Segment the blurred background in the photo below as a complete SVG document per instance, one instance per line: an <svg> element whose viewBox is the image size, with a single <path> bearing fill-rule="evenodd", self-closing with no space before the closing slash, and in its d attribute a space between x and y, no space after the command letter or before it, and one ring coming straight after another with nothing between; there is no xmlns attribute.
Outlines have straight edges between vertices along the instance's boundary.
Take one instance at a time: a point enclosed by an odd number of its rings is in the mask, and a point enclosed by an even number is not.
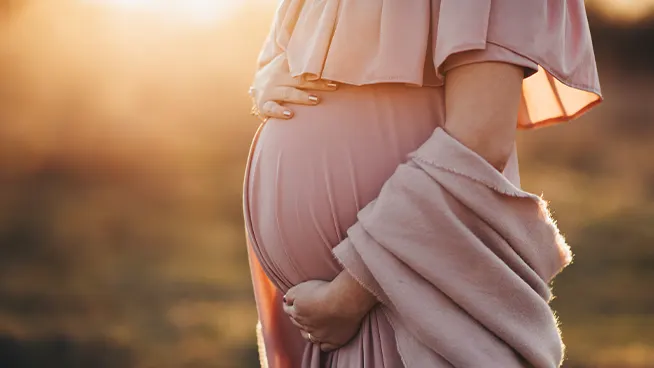
<svg viewBox="0 0 654 368"><path fill-rule="evenodd" d="M274 0L0 0L0 368L137 367L258 367L254 330L256 314L248 268L241 211L241 183L248 147L258 122L248 115L250 105L247 93L258 51L269 28L275 6ZM556 279L554 308L559 316L568 350L567 368L654 368L654 0L587 0L587 4L606 103L573 123L521 133L518 139L524 188L546 196L576 255L575 263Z"/></svg>

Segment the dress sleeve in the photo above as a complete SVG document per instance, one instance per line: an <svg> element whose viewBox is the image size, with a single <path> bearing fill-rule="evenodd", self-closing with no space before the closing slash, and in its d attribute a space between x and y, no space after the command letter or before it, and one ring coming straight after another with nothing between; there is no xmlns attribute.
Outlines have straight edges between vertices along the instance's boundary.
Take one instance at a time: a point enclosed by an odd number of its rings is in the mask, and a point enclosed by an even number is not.
<svg viewBox="0 0 654 368"><path fill-rule="evenodd" d="M526 68L521 108L518 117L518 127L526 129L572 120L590 109L602 100L591 36L583 0L550 1L540 0L378 0L367 2L355 0L312 1L299 0L284 0L278 11L274 31L262 53L261 62L282 51L287 55L291 76L309 79L321 79L355 85L382 83L402 83L415 86L439 86L443 84L445 71L459 65L490 60L514 63ZM427 51L431 54L431 62L425 62Z"/></svg>
<svg viewBox="0 0 654 368"><path fill-rule="evenodd" d="M431 0L434 61L434 65L440 76L449 68L467 63L488 60L506 61L528 67L528 76L523 83L522 101L518 117L518 127L527 129L572 120L590 109L602 100L594 52L585 8L583 0L554 1L532 0Z"/></svg>
<svg viewBox="0 0 654 368"><path fill-rule="evenodd" d="M538 71L538 64L527 58L504 47L492 44L487 44L486 49L465 51L453 54L446 59L441 68L444 74L457 67L469 64L492 61L495 62L502 62L516 65L524 68L526 78L534 74Z"/></svg>

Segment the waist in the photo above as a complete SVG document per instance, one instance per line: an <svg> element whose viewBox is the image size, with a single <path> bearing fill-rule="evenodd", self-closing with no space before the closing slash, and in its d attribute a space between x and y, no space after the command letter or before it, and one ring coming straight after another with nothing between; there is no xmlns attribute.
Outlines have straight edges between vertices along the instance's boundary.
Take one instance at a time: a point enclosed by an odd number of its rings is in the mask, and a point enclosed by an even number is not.
<svg viewBox="0 0 654 368"><path fill-rule="evenodd" d="M295 114L291 120L270 119L265 125L259 141L283 140L285 146L299 144L302 139L309 139L314 143L322 145L341 142L374 139L386 134L391 140L393 134L401 135L413 131L432 130L444 122L444 98L443 89L439 87L414 87L401 84L375 84L362 86L340 85L338 90L331 92L319 92L320 104L313 106L289 105Z"/></svg>

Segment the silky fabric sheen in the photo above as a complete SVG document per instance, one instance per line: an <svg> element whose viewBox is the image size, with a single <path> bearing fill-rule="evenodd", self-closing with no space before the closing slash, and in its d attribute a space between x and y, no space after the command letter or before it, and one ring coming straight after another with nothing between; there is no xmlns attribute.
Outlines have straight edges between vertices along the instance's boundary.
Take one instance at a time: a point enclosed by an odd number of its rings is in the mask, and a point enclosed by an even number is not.
<svg viewBox="0 0 654 368"><path fill-rule="evenodd" d="M536 73L525 81L517 126L526 129L570 120L582 114L602 99L593 47L583 0L410 0L282 0L279 5L271 30L259 56L258 67L265 65L282 53L287 57L292 75L298 78L331 80L354 85L382 83L404 83L417 86L427 85L438 86L444 83L444 66L449 58L464 51L485 50L492 44L516 52L540 66ZM424 62L427 52L431 54L428 64Z"/></svg>
<svg viewBox="0 0 654 368"><path fill-rule="evenodd" d="M260 347L264 365L272 368L319 367L370 367L391 368L404 366L397 350L395 333L384 313L378 306L367 315L357 336L345 347L331 354L320 353L319 347L302 339L299 331L283 312L281 297L290 287L311 279L330 280L343 270L331 249L345 239L347 229L357 222L357 213L378 195L384 183L393 173L444 121L444 96L442 87L411 87L399 84L377 84L365 86L341 86L337 91L324 95L323 101L318 106L294 106L295 116L290 120L271 119L262 126L252 147L246 178L246 221L250 230L250 258L260 321ZM519 186L517 157L514 151L504 173L515 185Z"/></svg>
<svg viewBox="0 0 654 368"><path fill-rule="evenodd" d="M526 310L507 310L523 316L542 332L525 336L525 343L516 342L515 315L508 313L506 326L498 326L475 309L467 310L470 299L464 287L458 317L480 318L479 330L473 325L448 325L427 331L414 324L421 316L436 321L451 304L432 304L435 308L415 314L395 307L398 301L393 299L393 277L420 274L420 269L393 268L396 263L375 263L366 250L377 249L380 256L391 249L399 256L398 245L367 237L367 229L387 228L390 232L416 239L424 232L401 220L417 214L394 212L386 205L382 223L362 225L375 203L392 203L397 208L429 200L442 189L441 177L422 168L434 185L392 191L383 189L409 176L397 168L416 163L415 152L437 152L440 144L460 150L440 133L435 140L433 133L445 122L442 80L449 69L469 63L495 61L521 65L526 71L517 126L525 129L570 120L602 100L583 1L554 2L502 0L423 0L411 1L283 0L259 59L259 68L280 56L288 59L290 71L296 78L333 80L343 83L338 91L322 94L319 106L293 106L295 117L288 121L270 119L257 133L250 152L244 190L244 205L250 261L260 322L258 333L263 366L276 368L297 367L461 367L518 366L555 367L560 363L562 346L553 316L547 305L549 293L546 283L565 262L550 258L551 271L536 273L533 264L549 260L512 254L502 260L508 269L481 257L468 259L491 265L509 284L520 286L521 295L504 295L507 303L493 304L498 298L489 292L489 301L471 299L478 304L503 308L518 300L532 307ZM330 354L321 353L318 347L303 340L281 308L281 295L292 286L310 279L330 280L344 269L342 265L383 302L365 317L358 335L346 346ZM514 151L501 180L470 157L459 162L481 170L457 178L497 183L486 190L510 192L535 203L536 199L520 191L516 155ZM483 228L486 212L468 214L450 204L458 202L452 200L431 204L434 208L453 209L474 229ZM513 247L511 231L504 238L486 234L487 243L504 249ZM469 346L455 346L441 339L449 327L453 339L470 332ZM545 236L523 246L554 248L555 242ZM511 214L513 202L507 197L492 212ZM409 287L406 294L430 302L435 294L421 294ZM440 251L452 244L439 245L426 237L421 245ZM549 217L533 209L521 215L546 221ZM484 329L495 332L497 339L484 335ZM540 337L544 342L542 349L532 343ZM449 167L453 171L466 172L466 167ZM379 274L379 267L387 267L390 274ZM522 225L515 216L509 227ZM461 194L445 190L449 199ZM404 312L414 320L397 318ZM450 286L460 282L453 275ZM481 197L491 195L479 188ZM471 187L464 179L460 187ZM409 256L421 255L414 250Z"/></svg>

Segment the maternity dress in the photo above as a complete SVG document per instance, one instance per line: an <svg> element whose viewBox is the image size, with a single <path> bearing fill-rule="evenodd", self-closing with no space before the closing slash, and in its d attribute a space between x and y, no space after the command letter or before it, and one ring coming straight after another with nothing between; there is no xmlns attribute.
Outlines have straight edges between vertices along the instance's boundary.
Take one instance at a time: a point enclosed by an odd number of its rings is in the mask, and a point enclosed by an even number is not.
<svg viewBox="0 0 654 368"><path fill-rule="evenodd" d="M269 36L259 58L260 67L283 54L288 60L291 73L297 78L333 80L340 83L338 91L321 94L322 100L318 106L293 106L295 115L290 121L271 119L256 132L247 165L244 189L244 208L251 268L259 317L258 332L262 365L273 368L318 367L404 367L406 362L398 351L394 328L379 307L375 307L363 321L360 332L347 346L328 354L304 340L283 312L281 297L292 286L308 280L331 280L343 270L342 262L332 251L348 237L347 230L357 223L357 214L379 195L384 184L413 151L417 150L445 121L443 77L448 70L464 64L487 61L499 61L523 66L525 77L518 127L528 128L570 120L601 100L591 41L582 0L564 1L480 0L286 0L280 4ZM519 187L518 162L515 149L503 174L514 186Z"/></svg>

